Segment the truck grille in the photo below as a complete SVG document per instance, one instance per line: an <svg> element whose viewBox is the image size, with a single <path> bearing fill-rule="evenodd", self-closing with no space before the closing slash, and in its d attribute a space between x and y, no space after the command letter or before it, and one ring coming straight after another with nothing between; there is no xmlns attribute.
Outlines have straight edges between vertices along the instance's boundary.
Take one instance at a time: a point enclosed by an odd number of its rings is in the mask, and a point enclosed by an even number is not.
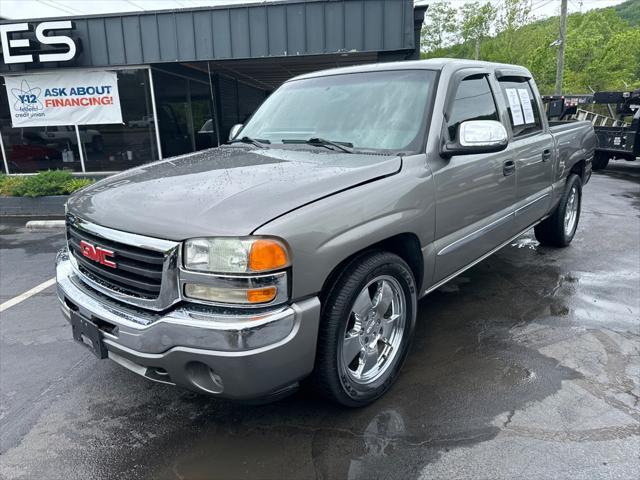
<svg viewBox="0 0 640 480"><path fill-rule="evenodd" d="M146 299L155 299L160 295L163 273L164 253L133 246L107 239L79 228L67 218L67 238L69 251L76 261L81 273L101 285L109 289L123 294ZM114 253L108 259L115 263L115 267L104 265L83 255L80 245L82 241L96 247L100 247Z"/></svg>

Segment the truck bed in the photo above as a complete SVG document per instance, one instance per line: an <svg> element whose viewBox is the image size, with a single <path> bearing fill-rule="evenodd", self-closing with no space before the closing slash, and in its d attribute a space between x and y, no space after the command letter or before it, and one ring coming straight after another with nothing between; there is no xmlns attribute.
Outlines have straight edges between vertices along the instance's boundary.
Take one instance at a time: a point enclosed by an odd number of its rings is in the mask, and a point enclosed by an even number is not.
<svg viewBox="0 0 640 480"><path fill-rule="evenodd" d="M551 133L554 134L577 128L578 125L587 125L592 126L591 122L584 120L564 120L562 121L549 121L549 128Z"/></svg>

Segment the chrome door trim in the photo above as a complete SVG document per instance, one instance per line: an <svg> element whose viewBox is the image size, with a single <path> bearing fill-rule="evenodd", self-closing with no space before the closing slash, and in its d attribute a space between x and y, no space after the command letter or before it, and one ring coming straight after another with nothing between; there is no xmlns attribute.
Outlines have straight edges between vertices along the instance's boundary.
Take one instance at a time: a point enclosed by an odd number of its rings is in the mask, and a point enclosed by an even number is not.
<svg viewBox="0 0 640 480"><path fill-rule="evenodd" d="M453 242L444 247L436 253L438 257L456 250L471 241L496 228L515 216L515 212L511 212L506 215L476 230Z"/></svg>
<svg viewBox="0 0 640 480"><path fill-rule="evenodd" d="M547 192L522 206L517 208L515 211L516 216L532 206L536 203L546 198L551 196L550 192Z"/></svg>

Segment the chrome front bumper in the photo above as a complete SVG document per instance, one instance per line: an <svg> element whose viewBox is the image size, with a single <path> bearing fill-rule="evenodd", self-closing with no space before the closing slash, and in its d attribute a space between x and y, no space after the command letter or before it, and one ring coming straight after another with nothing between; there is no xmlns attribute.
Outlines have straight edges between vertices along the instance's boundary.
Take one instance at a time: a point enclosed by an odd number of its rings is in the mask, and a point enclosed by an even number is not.
<svg viewBox="0 0 640 480"><path fill-rule="evenodd" d="M178 385L202 392L235 399L257 399L270 396L291 386L311 372L314 365L316 342L320 313L320 302L316 296L287 306L260 312L238 311L192 305L178 305L167 312L155 312L136 308L116 301L90 288L77 277L66 250L59 252L56 261L56 274L58 295L63 313L69 321L71 310L99 325L104 343L110 358L125 367L154 381Z"/></svg>

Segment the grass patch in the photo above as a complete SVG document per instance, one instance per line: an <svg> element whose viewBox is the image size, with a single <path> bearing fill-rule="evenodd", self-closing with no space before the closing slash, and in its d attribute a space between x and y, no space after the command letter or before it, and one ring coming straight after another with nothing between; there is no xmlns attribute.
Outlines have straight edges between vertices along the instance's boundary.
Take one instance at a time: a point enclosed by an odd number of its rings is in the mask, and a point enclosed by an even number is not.
<svg viewBox="0 0 640 480"><path fill-rule="evenodd" d="M69 172L61 170L51 170L49 171L44 171L32 176L8 176L0 173L0 195L8 196L29 197L36 197L54 195L65 195L70 194L95 182L95 180L75 177Z"/></svg>
<svg viewBox="0 0 640 480"><path fill-rule="evenodd" d="M8 176L4 174L0 174L0 195L5 196L12 196L14 189L18 187L22 182L24 178L20 177Z"/></svg>

